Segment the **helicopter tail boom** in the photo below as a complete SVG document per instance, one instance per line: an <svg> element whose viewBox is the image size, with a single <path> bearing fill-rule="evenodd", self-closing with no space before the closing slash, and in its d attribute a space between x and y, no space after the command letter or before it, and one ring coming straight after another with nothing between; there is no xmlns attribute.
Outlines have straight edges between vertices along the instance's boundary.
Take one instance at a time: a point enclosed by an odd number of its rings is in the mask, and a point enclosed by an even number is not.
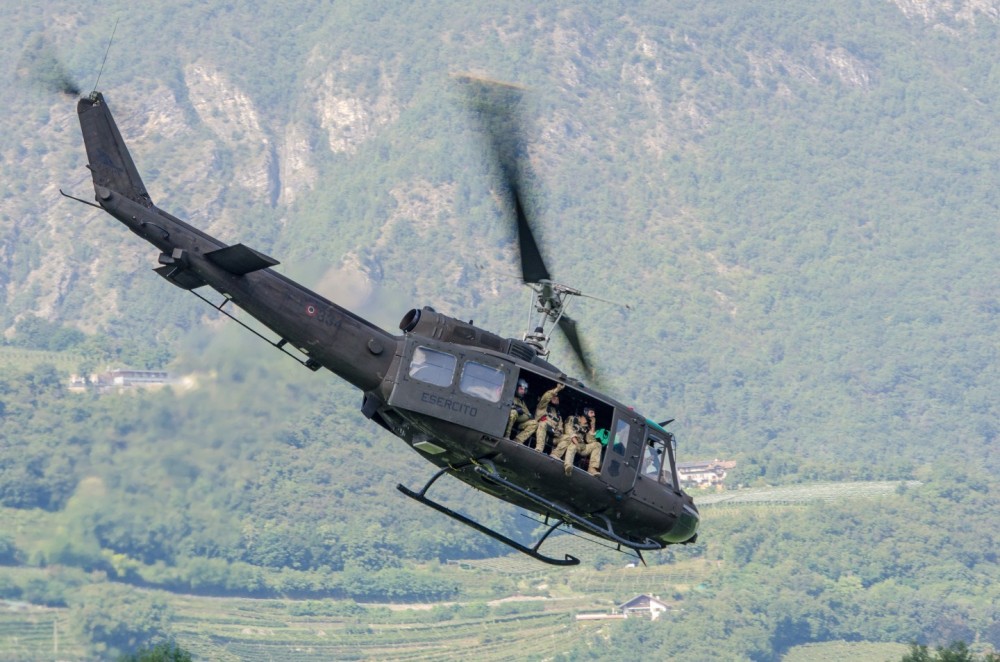
<svg viewBox="0 0 1000 662"><path fill-rule="evenodd" d="M314 370L322 366L364 391L377 388L395 353L396 337L272 269L279 261L242 244L229 245L158 208L152 203L102 94L95 92L79 101L77 108L93 180L97 206L160 250L156 272L174 285L186 290L209 286L226 297L221 305L211 304L226 315L223 306L230 301L251 315L280 337L272 344L283 351L287 344L309 357L303 364Z"/></svg>

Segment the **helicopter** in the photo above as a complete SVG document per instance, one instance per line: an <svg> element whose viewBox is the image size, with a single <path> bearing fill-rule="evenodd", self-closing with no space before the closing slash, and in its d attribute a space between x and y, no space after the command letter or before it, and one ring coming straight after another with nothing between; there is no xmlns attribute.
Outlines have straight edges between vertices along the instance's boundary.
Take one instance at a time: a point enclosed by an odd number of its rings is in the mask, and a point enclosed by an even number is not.
<svg viewBox="0 0 1000 662"><path fill-rule="evenodd" d="M565 313L568 299L582 292L551 280L525 211L516 160L494 132L486 132L512 205L521 262L521 279L532 289L534 322L522 338L505 337L424 306L404 313L397 336L272 269L280 262L242 243L227 244L155 206L144 185L103 94L95 89L76 104L95 194L95 203L60 191L65 196L108 213L159 251L155 272L171 284L189 292L314 372L323 367L361 391L361 414L402 441L438 469L419 490L398 484L400 493L541 562L564 567L581 563L575 556L543 553L540 546L561 526L583 532L642 557L643 551L696 542L699 514L692 498L681 489L675 460L676 438L660 424L572 377L548 361L548 329L558 328L586 370L589 366L574 320ZM568 416L587 412L603 434L599 455L570 464L550 454L560 430L538 448L523 444L509 425L516 398L526 385L528 394L559 393L559 409ZM430 488L445 474L541 517L546 528L534 543L522 543L429 497ZM278 336L273 340L226 310L236 305ZM206 286L223 297L217 304L197 291ZM532 421L544 416L540 407Z"/></svg>

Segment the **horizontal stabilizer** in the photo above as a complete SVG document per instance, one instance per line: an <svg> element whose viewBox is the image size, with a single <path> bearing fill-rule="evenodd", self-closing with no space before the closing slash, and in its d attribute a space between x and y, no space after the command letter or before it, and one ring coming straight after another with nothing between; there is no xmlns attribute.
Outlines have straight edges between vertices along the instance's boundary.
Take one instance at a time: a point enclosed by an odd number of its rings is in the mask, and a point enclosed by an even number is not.
<svg viewBox="0 0 1000 662"><path fill-rule="evenodd" d="M235 275L241 276L259 270L277 265L279 262L270 257L241 244L237 244L205 253L205 258L217 266Z"/></svg>
<svg viewBox="0 0 1000 662"><path fill-rule="evenodd" d="M207 284L198 274L188 269L172 265L166 265L154 269L154 271L176 286L186 290L191 290Z"/></svg>

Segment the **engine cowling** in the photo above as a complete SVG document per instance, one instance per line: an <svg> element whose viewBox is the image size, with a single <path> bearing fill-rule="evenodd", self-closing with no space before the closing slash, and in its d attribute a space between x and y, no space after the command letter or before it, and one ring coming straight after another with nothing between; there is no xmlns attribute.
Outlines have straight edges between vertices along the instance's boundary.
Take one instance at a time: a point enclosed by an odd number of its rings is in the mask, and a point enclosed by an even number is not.
<svg viewBox="0 0 1000 662"><path fill-rule="evenodd" d="M513 356L519 359L557 370L552 366L539 358L535 349L524 341L512 338L505 338L464 321L439 313L429 306L418 309L413 309L407 312L400 322L399 327L404 333L412 333L442 341L488 349Z"/></svg>

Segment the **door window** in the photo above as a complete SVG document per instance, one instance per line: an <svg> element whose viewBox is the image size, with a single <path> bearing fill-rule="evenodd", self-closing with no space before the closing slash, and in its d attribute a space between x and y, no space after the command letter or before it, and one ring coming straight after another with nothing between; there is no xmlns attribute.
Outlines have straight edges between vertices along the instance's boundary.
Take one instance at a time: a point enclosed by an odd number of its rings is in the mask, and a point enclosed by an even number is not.
<svg viewBox="0 0 1000 662"><path fill-rule="evenodd" d="M630 428L629 423L623 420L618 420L616 424L614 434L609 443L611 452L606 455L611 458L609 462L608 471L609 476L616 477L620 475L623 462L628 444Z"/></svg>
<svg viewBox="0 0 1000 662"><path fill-rule="evenodd" d="M620 456L624 457L628 443L630 428L629 423L623 420L619 420L616 425L614 437L611 441L611 448L614 453Z"/></svg>

